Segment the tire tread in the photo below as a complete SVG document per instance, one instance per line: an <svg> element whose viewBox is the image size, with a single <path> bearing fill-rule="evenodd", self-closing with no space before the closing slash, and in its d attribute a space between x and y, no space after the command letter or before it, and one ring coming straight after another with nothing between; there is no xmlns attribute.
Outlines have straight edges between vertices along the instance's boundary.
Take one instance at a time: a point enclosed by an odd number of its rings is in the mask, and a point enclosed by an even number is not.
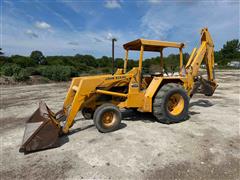
<svg viewBox="0 0 240 180"><path fill-rule="evenodd" d="M152 111L154 116L156 117L159 122L168 123L166 124L172 123L172 120L165 115L163 106L164 102L164 98L169 91L173 89L180 89L184 91L187 94L186 90L182 87L182 85L175 83L169 83L164 85L163 86L160 90L159 90L155 96L154 100L153 101L153 111ZM187 96L188 97L187 101L189 101L189 97Z"/></svg>

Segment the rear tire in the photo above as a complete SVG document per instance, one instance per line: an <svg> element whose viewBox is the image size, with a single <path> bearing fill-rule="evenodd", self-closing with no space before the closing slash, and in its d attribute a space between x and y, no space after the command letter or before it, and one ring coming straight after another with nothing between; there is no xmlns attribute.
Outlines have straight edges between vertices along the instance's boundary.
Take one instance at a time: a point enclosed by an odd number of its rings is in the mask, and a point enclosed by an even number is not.
<svg viewBox="0 0 240 180"><path fill-rule="evenodd" d="M83 108L81 112L84 118L87 119L92 119L93 117L94 111L90 108Z"/></svg>
<svg viewBox="0 0 240 180"><path fill-rule="evenodd" d="M108 103L107 103L98 107L94 113L93 117L94 123L96 127L100 132L105 133L114 131L118 129L121 122L122 116L121 112L118 107L112 104Z"/></svg>
<svg viewBox="0 0 240 180"><path fill-rule="evenodd" d="M180 84L172 83L168 83L163 86L157 93L153 101L153 114L157 119L160 123L161 122L169 124L172 123L176 123L186 119L188 116L189 100L189 96L188 96L186 91Z"/></svg>

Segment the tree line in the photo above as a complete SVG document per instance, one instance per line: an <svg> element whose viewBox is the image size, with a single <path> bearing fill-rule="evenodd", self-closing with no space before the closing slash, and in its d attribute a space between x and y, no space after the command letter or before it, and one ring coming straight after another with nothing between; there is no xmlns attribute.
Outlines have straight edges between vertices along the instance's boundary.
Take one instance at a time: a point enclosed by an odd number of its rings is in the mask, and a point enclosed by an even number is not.
<svg viewBox="0 0 240 180"><path fill-rule="evenodd" d="M103 56L100 58L96 58L91 55L85 55L77 54L74 56L44 56L41 51L34 51L28 56L13 55L9 57L5 55L0 47L0 74L6 76L11 76L17 81L22 81L27 80L29 76L36 75L40 75L49 79L57 81L64 81L68 80L72 77L83 75L92 74L104 74L112 72L112 58L107 56ZM238 39L233 39L235 40L227 41L219 51L215 51L215 61L218 65L217 68L226 68L228 63L231 61L240 61L240 44ZM148 58L143 61L143 73L150 73L158 70L160 61L160 57L156 56L158 57ZM179 64L179 54L171 54L164 58L164 69L167 71L174 71L178 68ZM115 68L123 68L124 60L121 58L115 58ZM128 69L138 66L138 61L131 59L128 62ZM186 63L189 57L188 52L183 54L184 63Z"/></svg>

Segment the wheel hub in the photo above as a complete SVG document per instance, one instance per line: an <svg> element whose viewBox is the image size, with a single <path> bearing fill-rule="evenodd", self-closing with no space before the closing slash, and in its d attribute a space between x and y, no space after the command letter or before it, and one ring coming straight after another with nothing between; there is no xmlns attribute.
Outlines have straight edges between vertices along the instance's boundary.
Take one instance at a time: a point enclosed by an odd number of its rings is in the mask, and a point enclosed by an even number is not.
<svg viewBox="0 0 240 180"><path fill-rule="evenodd" d="M182 96L178 93L174 93L176 94L171 95L168 100L167 107L168 110L170 114L174 116L178 115L183 111L184 107L184 100Z"/></svg>
<svg viewBox="0 0 240 180"><path fill-rule="evenodd" d="M102 121L104 126L107 127L109 127L113 125L116 120L116 118L114 112L105 112L102 117Z"/></svg>

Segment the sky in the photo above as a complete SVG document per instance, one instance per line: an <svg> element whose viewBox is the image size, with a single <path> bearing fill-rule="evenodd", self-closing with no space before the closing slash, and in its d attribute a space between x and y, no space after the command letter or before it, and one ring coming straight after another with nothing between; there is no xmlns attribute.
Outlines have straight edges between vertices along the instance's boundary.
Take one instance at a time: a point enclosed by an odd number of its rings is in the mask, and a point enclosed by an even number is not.
<svg viewBox="0 0 240 180"><path fill-rule="evenodd" d="M96 57L100 57L104 55L111 56L111 38L117 38L115 53L117 57L123 57L124 53L122 45L127 42L140 38L168 41L182 42L186 44L184 51L190 53L193 48L199 46L200 42L200 30L204 27L208 27L214 41L216 50L221 49L226 40L239 39L240 10L240 5L239 1L233 0L150 0L143 1L125 0L33 0L29 1L25 0L21 1L0 0L0 11L1 16L0 20L1 28L0 44L5 54L10 55L16 54L23 55L28 55L34 50L38 50L42 51L44 55L63 55L90 54ZM136 52L131 57L136 58ZM166 50L166 54L173 52Z"/></svg>

